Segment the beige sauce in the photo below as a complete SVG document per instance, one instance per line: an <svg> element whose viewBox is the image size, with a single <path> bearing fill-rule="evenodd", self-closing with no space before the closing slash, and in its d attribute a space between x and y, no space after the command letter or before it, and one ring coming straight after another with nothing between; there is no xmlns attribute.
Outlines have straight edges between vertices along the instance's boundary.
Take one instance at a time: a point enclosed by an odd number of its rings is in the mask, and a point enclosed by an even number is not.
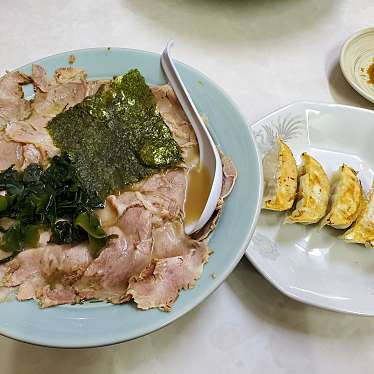
<svg viewBox="0 0 374 374"><path fill-rule="evenodd" d="M368 77L369 78L368 81L369 84L374 84L374 57L373 60L372 64L368 67L367 71Z"/></svg>
<svg viewBox="0 0 374 374"><path fill-rule="evenodd" d="M192 168L189 172L187 178L188 178L186 198L185 205L185 224L190 224L196 221L200 216L204 208L208 198L211 186L211 177L208 170L206 166L202 165L197 165Z"/></svg>

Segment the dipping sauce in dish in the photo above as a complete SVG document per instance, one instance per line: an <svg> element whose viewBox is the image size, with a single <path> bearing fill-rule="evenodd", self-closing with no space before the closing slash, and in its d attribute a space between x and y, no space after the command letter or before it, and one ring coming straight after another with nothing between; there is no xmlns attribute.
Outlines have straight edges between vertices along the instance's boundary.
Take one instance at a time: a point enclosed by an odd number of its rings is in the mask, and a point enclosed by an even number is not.
<svg viewBox="0 0 374 374"><path fill-rule="evenodd" d="M370 84L374 84L374 57L373 60L372 64L368 67L367 71L368 79L369 77L368 83Z"/></svg>

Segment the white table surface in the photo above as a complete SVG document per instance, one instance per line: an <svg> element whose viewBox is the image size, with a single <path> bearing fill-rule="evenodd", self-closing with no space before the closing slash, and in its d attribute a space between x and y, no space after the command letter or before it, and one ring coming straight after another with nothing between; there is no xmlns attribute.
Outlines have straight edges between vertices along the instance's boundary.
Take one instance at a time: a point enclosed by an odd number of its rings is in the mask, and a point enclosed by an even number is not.
<svg viewBox="0 0 374 374"><path fill-rule="evenodd" d="M24 0L2 0L0 14L0 73L42 57L67 50L97 46L128 47L160 52L169 38L177 40L174 53L177 58L203 71L228 92L240 107L250 123L271 111L290 102L305 99L356 105L369 108L374 107L352 91L342 77L338 64L339 50L344 40L356 30L374 25L374 0L226 0L101 0L59 1ZM173 324L157 332L134 341L104 348L76 350L49 349L20 343L0 336L0 372L12 374L35 373L43 374L78 373L205 373L374 373L374 318L357 317L329 312L295 302L282 295L258 274L244 258L225 283L200 306Z"/></svg>

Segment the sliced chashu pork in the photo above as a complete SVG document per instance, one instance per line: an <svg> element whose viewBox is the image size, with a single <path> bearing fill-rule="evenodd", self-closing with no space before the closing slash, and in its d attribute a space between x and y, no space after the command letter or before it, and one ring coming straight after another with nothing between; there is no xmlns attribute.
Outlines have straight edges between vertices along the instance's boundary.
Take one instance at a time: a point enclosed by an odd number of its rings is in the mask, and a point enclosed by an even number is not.
<svg viewBox="0 0 374 374"><path fill-rule="evenodd" d="M48 78L46 72L42 66L33 63L32 68L32 73L31 77L34 87L34 88L37 92L39 91L44 92L48 92L49 85Z"/></svg>
<svg viewBox="0 0 374 374"><path fill-rule="evenodd" d="M6 287L1 284L0 285L0 302L2 302L8 299L8 297L12 295L12 288ZM2 279L5 274L6 270L6 264L0 264L0 279Z"/></svg>
<svg viewBox="0 0 374 374"><path fill-rule="evenodd" d="M87 243L82 243L73 247L69 246L50 246L44 251L41 262L41 275L47 282L46 286L37 288L35 295L38 300L41 307L47 307L64 304L73 304L79 301L80 299L72 285L82 276L93 259Z"/></svg>
<svg viewBox="0 0 374 374"><path fill-rule="evenodd" d="M85 242L75 246L65 245L49 245L44 248L42 253L40 270L43 277L45 279L51 284L61 283L62 284L72 284L81 277L93 259L87 244Z"/></svg>
<svg viewBox="0 0 374 374"><path fill-rule="evenodd" d="M22 145L16 142L10 141L5 137L4 132L0 130L0 170L4 170L8 168L14 164L18 170L22 167L24 160L23 153L23 149Z"/></svg>
<svg viewBox="0 0 374 374"><path fill-rule="evenodd" d="M153 231L154 246L152 263L147 266L140 274L131 278L127 292L127 295L131 296L141 309L158 308L167 311L171 310L171 306L179 295L180 290L194 287L196 281L200 276L202 272L204 263L207 261L209 252L205 241L200 242L192 239L184 234L183 226L177 222L171 223L169 222L162 227Z"/></svg>
<svg viewBox="0 0 374 374"><path fill-rule="evenodd" d="M38 288L36 292L36 297L39 301L40 307L45 308L58 305L69 304L75 304L81 301L75 290L72 286L57 284L52 287L52 286L48 284L43 287Z"/></svg>
<svg viewBox="0 0 374 374"><path fill-rule="evenodd" d="M42 250L41 248L35 248L37 249L32 249L21 252L17 257L8 263L7 268L5 274L3 278L3 283L7 286L12 287L21 285L22 283L40 273L40 265Z"/></svg>
<svg viewBox="0 0 374 374"><path fill-rule="evenodd" d="M18 166L16 163L16 168L19 169L24 170L28 165L32 163L41 164L44 162L42 158L41 152L38 149L34 144L26 144L22 146L21 147L21 153L18 160ZM13 143L16 144L20 144L18 143Z"/></svg>
<svg viewBox="0 0 374 374"><path fill-rule="evenodd" d="M185 243L189 238L184 234L183 230L183 226L178 220L173 222L165 222L162 226L154 228L152 232L153 245L152 258L155 259L160 259L168 257L173 257L184 254L186 247Z"/></svg>
<svg viewBox="0 0 374 374"><path fill-rule="evenodd" d="M111 195L107 199L107 208L98 214L104 219L104 223L108 221L113 222L111 215L116 215L115 225L106 229L108 233L118 234L118 239L111 240L108 245L87 269L83 277L75 286L84 300L92 298L106 300L117 303L127 301L126 291L130 277L140 273L151 262L154 225L163 227L169 220L182 219L186 185L185 169L180 168L167 171L163 174L157 174L132 187L135 191L127 191L118 196ZM108 216L107 209L112 209Z"/></svg>
<svg viewBox="0 0 374 374"><path fill-rule="evenodd" d="M22 164L22 145L16 142L10 141L4 134L4 129L9 121L18 121L27 118L31 113L31 106L29 101L24 98L24 94L21 86L30 83L31 79L25 74L18 72L11 72L0 78L0 160L0 170L4 170L14 164L16 167L20 168Z"/></svg>
<svg viewBox="0 0 374 374"><path fill-rule="evenodd" d="M22 252L14 259L8 263L3 280L4 286L11 287L19 286L17 297L18 300L37 299L42 307L76 302L75 291L73 298L71 285L82 275L93 259L86 243L82 243L74 247L67 245L48 245L38 248L26 250ZM71 295L70 301L66 301L66 293ZM68 293L60 292L65 287Z"/></svg>
<svg viewBox="0 0 374 374"><path fill-rule="evenodd" d="M139 185L138 190L146 201L150 203L157 209L156 213L164 218L169 219L182 218L184 215L184 203L187 185L186 170L182 168L179 168L174 170L170 170L164 173L157 174L149 178Z"/></svg>
<svg viewBox="0 0 374 374"><path fill-rule="evenodd" d="M153 261L152 263L137 276L132 278L130 282L127 294L133 298L136 303L138 308L143 309L158 308L165 311L170 311L172 306L182 289L186 289L193 288L200 277L203 270L203 266L208 257L208 252L203 242L198 242L197 248L191 248L191 250L187 255L166 258Z"/></svg>
<svg viewBox="0 0 374 374"><path fill-rule="evenodd" d="M26 74L16 71L10 72L0 78L0 123L1 127L5 126L8 121L22 120L30 116L31 110L31 105L29 101L24 98L22 86L31 82L31 79Z"/></svg>
<svg viewBox="0 0 374 374"><path fill-rule="evenodd" d="M183 168L178 168L173 170L169 170L163 173L156 174L141 182L133 186L131 191L127 191L117 196L113 195L109 196L106 200L106 204L114 209L115 213L119 218L128 208L136 206L141 206L147 209L152 213L164 219L172 220L178 218L183 218L184 210L184 202L187 182L186 177L186 170ZM103 212L97 211L98 214L103 216L108 212Z"/></svg>
<svg viewBox="0 0 374 374"><path fill-rule="evenodd" d="M82 277L74 286L82 299L90 299L107 300L113 303L119 303L124 301L129 279L134 275L142 271L151 261L152 239L152 232L151 213L143 207L129 207L122 215L117 222L117 226L111 227L109 232L118 235L118 238L110 240L108 245L92 263L88 267Z"/></svg>
<svg viewBox="0 0 374 374"><path fill-rule="evenodd" d="M100 87L106 84L106 81L98 81L88 82L84 70L71 67L57 69L50 81L44 69L39 65L33 65L31 77L17 72L8 73L0 82L0 112L7 139L23 146L22 152L18 156L17 161L21 168L25 168L30 162L47 163L49 158L57 154L58 150L54 145L46 127L49 121L60 112L81 102L86 96L95 94ZM34 86L35 96L31 101L23 99L22 85L32 82ZM2 100L3 96L8 98L4 105ZM9 90L13 90L13 95L9 95ZM1 154L6 152L1 149Z"/></svg>
<svg viewBox="0 0 374 374"><path fill-rule="evenodd" d="M193 162L198 154L197 140L194 132L171 86L167 85L161 86L153 86L151 89L156 101L157 107L165 122L173 133L173 137L181 148L183 153L183 158L186 164Z"/></svg>
<svg viewBox="0 0 374 374"><path fill-rule="evenodd" d="M65 109L73 106L80 102L85 98L87 89L87 84L85 72L82 69L70 68L57 69L54 75L49 83L46 73L42 67L37 65L33 65L32 74L32 78L35 90L35 96L31 102L31 115L27 118L23 120L13 121L9 121L6 127L5 133L8 138L14 141L21 143L33 144L38 149L41 154L41 158L47 162L48 157L52 157L58 153L58 149L55 147L46 127L50 120Z"/></svg>

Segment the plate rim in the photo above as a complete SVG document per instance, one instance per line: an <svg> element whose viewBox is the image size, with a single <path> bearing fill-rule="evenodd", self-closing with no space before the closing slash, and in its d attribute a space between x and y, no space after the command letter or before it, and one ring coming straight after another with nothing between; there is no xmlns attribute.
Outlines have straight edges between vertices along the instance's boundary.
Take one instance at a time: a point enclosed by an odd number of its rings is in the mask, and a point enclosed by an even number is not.
<svg viewBox="0 0 374 374"><path fill-rule="evenodd" d="M197 73L209 82L227 101L237 113L243 124L243 130L247 131L249 139L254 144L254 152L256 156L255 162L257 163L259 171L259 183L256 206L254 210L254 218L245 236L242 240L242 244L228 267L216 277L216 281L202 291L200 295L195 298L191 306L177 312L169 319L160 324L155 323L141 333L134 333L125 338L111 338L103 339L97 338L92 341L87 341L83 344L76 344L70 341L69 344L59 343L54 339L40 339L40 337L32 337L10 332L8 328L4 333L4 326L0 326L0 335L5 336L23 342L40 346L60 348L73 348L77 349L82 348L91 348L111 345L133 340L159 330L170 324L194 309L210 296L222 284L235 268L243 256L255 231L261 210L261 203L263 192L263 184L262 163L260 153L254 135L246 117L243 114L239 107L229 94L207 75L192 66L175 59L177 66L181 65L190 70ZM110 50L114 51L132 53L139 53L156 57L161 57L160 53L140 49L117 47L109 47L98 47L84 48L64 51L38 58L23 65L12 69L11 71L24 70L35 63L42 63L50 58L58 57L70 54Z"/></svg>
<svg viewBox="0 0 374 374"><path fill-rule="evenodd" d="M331 306L327 306L317 301L315 302L303 298L295 293L292 292L276 282L269 273L258 264L252 257L248 246L245 252L246 257L255 268L269 283L286 296L295 301L318 308L335 312L363 317L374 317L374 310L370 313L351 310L348 308L335 308ZM322 102L306 100L297 100L281 107L273 111L251 124L251 128L255 128L259 123L277 114L278 113L293 107L304 106L310 105L320 107L337 107L356 111L369 113L374 116L374 110L343 104Z"/></svg>

